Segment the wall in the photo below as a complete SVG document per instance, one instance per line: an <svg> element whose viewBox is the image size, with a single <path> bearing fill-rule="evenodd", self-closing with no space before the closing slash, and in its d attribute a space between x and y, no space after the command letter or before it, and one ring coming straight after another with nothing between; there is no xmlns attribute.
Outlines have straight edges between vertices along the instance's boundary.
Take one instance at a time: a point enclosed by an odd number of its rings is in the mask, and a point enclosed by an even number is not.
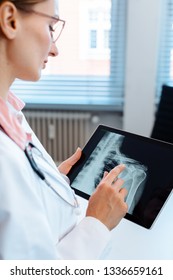
<svg viewBox="0 0 173 280"><path fill-rule="evenodd" d="M128 0L128 16L127 47L126 73L125 90L125 101L124 112L123 129L147 136L149 136L153 125L155 108L155 86L157 66L158 44L158 35L160 23L161 1L159 0Z"/></svg>
<svg viewBox="0 0 173 280"><path fill-rule="evenodd" d="M92 112L92 120L90 130L90 134L94 133L93 132L99 124L101 124L112 127L119 129L122 129L123 124L123 120L122 113L118 112L101 112L95 111L97 112Z"/></svg>

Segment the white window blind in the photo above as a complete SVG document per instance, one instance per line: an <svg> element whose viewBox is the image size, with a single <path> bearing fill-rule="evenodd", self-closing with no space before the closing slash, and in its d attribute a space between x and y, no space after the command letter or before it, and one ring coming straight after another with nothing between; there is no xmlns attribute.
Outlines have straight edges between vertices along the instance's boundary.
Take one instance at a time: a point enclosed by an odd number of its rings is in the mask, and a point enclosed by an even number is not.
<svg viewBox="0 0 173 280"><path fill-rule="evenodd" d="M160 98L161 91L162 87L162 85L166 84L167 85L173 86L173 0L162 0L162 10L161 14L162 18L161 17L160 33L159 52L158 63L157 84L157 103Z"/></svg>
<svg viewBox="0 0 173 280"><path fill-rule="evenodd" d="M121 109L123 105L124 83L125 51L126 23L126 10L127 0L78 0L74 1L64 0L59 0L60 18L66 20L66 26L58 42L59 56L56 58L51 58L46 69L38 82L29 82L16 80L11 89L16 94L26 102L28 106L43 106L54 105L66 108L72 106L78 108L88 108L88 106L95 109L101 106L105 109L111 110L117 108ZM92 33L93 29L95 32L94 38Z"/></svg>

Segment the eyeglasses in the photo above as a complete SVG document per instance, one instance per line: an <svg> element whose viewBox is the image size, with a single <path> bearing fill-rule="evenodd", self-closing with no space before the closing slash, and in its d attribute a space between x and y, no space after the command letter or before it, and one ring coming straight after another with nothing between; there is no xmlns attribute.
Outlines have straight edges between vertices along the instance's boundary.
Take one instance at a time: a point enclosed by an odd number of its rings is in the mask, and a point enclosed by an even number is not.
<svg viewBox="0 0 173 280"><path fill-rule="evenodd" d="M60 19L58 18L60 17L57 17L51 16L41 12L36 12L38 11L31 10L30 12L34 13L35 14L40 16L49 18L53 20L55 22L53 26L49 26L50 30L53 43L55 43L59 38L63 30L65 25L65 21Z"/></svg>
<svg viewBox="0 0 173 280"><path fill-rule="evenodd" d="M57 43L56 42L59 38L65 26L65 21L60 19L58 18L60 17L51 16L44 13L33 10L25 10L21 8L19 9L21 10L28 13L33 13L40 16L48 18L53 20L54 23L53 26L49 25L52 41L53 43Z"/></svg>

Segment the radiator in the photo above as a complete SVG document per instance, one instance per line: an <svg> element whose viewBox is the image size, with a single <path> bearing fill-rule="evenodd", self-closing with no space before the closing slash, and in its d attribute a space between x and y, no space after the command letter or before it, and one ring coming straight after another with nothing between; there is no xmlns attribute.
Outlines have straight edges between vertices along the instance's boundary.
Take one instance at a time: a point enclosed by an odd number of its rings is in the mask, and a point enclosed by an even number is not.
<svg viewBox="0 0 173 280"><path fill-rule="evenodd" d="M77 147L83 147L88 140L90 135L89 130L90 132L91 115L90 113L72 112L66 112L62 111L62 112L53 111L29 110L25 110L24 114L25 114L27 120L35 133L47 151L52 157L57 164L68 158L69 156L73 154Z"/></svg>

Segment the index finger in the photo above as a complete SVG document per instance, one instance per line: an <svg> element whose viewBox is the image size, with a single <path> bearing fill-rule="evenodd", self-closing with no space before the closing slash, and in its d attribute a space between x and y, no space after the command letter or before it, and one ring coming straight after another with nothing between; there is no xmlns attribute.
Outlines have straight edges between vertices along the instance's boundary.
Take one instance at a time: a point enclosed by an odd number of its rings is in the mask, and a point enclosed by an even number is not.
<svg viewBox="0 0 173 280"><path fill-rule="evenodd" d="M110 171L107 176L103 179L105 181L106 179L107 183L112 184L113 180L114 182L115 180L121 172L125 169L125 165L123 164L121 164L117 166Z"/></svg>

